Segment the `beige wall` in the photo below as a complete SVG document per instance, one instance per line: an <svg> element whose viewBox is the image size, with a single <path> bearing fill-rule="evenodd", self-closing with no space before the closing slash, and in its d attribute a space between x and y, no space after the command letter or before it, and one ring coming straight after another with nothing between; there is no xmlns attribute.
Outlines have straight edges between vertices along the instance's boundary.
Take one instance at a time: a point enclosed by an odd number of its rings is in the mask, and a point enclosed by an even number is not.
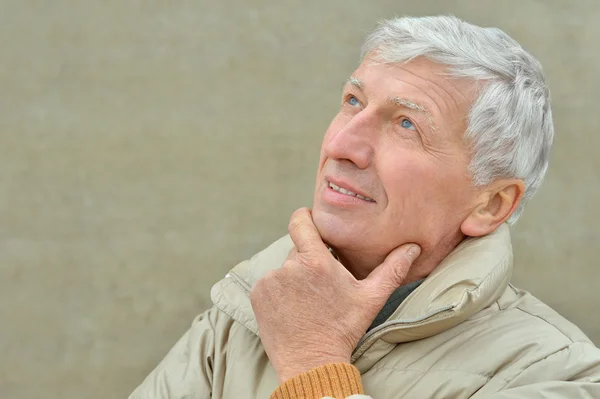
<svg viewBox="0 0 600 399"><path fill-rule="evenodd" d="M196 315L209 306L209 287L238 261L249 256L285 232L289 214L296 208L310 203L319 142L337 106L340 85L356 64L360 41L380 18L400 14L453 13L476 23L502 27L542 60L553 92L557 137L549 178L515 230L517 268L515 282L538 295L581 326L596 342L600 342L598 246L600 145L600 87L598 46L600 3L596 1L400 1L317 0L305 1L75 1L0 0L0 398L124 398L160 360Z"/></svg>

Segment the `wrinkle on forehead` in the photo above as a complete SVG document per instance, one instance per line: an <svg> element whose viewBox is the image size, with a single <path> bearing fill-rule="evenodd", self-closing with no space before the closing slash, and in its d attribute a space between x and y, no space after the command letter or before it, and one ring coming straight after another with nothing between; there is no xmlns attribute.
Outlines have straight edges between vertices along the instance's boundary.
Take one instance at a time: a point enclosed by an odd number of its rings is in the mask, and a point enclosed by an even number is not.
<svg viewBox="0 0 600 399"><path fill-rule="evenodd" d="M418 57L406 63L391 63L373 62L368 56L345 84L356 88L362 91L369 90L370 80L366 83L367 74L363 78L362 74L366 73L374 77L386 75L402 84L415 89L418 93L418 99L405 96L403 92L397 93L392 92L388 94L387 101L395 105L422 112L426 115L430 127L434 132L441 126L444 130L451 129L464 130L471 106L476 97L477 91L477 83L465 78L453 77L447 66L430 60L424 57ZM360 78L354 74L361 74Z"/></svg>
<svg viewBox="0 0 600 399"><path fill-rule="evenodd" d="M405 81L423 92L423 94L430 98L441 118L445 119L449 117L455 123L459 121L464 121L468 114L477 92L477 83L467 79L453 77L448 70L447 66L432 61L426 58L417 58L405 64L385 64L390 68L397 68L408 74L413 76L418 79L426 82L428 89L424 89L419 83ZM461 114L464 112L465 116L459 117L456 121L457 111Z"/></svg>
<svg viewBox="0 0 600 399"><path fill-rule="evenodd" d="M405 65L396 65L408 73L431 83L433 90L437 95L445 104L449 111L452 107L447 100L453 101L454 108L458 109L463 105L472 103L476 90L474 90L476 86L475 82L466 78L454 77L449 70L447 65L440 64L424 58L420 59L416 59ZM418 64L425 64L425 73L421 73ZM425 76L428 72L434 77L438 77L441 79L435 79Z"/></svg>

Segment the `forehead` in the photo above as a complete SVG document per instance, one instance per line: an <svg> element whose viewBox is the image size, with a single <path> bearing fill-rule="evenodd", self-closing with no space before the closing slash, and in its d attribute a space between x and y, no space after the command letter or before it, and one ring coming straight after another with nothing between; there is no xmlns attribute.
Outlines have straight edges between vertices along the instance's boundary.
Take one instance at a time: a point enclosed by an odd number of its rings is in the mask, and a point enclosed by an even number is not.
<svg viewBox="0 0 600 399"><path fill-rule="evenodd" d="M450 75L448 67L442 64L436 63L421 57L406 63L383 63L367 58L362 62L349 81L352 85L354 78L367 96L373 99L394 97L405 98L418 104L422 104L436 120L441 119L445 120L458 118L463 119L467 114L475 98L475 84L472 80L456 78Z"/></svg>

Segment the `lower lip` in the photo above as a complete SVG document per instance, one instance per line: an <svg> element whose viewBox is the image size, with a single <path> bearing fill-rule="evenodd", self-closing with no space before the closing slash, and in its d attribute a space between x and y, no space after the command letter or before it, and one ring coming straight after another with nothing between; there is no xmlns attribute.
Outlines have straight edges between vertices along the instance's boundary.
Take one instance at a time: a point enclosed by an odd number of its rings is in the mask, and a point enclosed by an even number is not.
<svg viewBox="0 0 600 399"><path fill-rule="evenodd" d="M354 196L346 195L334 190L328 185L327 185L324 190L322 197L324 201L330 204L340 206L370 205L375 204L375 202L369 201L364 200Z"/></svg>

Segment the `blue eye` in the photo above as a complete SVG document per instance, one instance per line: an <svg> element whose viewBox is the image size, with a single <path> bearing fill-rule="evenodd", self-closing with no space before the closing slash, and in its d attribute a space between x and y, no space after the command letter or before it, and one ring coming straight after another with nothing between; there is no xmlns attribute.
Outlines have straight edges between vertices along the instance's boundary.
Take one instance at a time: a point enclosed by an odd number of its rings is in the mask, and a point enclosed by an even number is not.
<svg viewBox="0 0 600 399"><path fill-rule="evenodd" d="M357 97L351 96L347 101L351 106L356 107L360 106L360 102L355 98Z"/></svg>
<svg viewBox="0 0 600 399"><path fill-rule="evenodd" d="M409 120L405 118L403 118L401 122L401 127L411 130L416 130L416 128L413 123Z"/></svg>

